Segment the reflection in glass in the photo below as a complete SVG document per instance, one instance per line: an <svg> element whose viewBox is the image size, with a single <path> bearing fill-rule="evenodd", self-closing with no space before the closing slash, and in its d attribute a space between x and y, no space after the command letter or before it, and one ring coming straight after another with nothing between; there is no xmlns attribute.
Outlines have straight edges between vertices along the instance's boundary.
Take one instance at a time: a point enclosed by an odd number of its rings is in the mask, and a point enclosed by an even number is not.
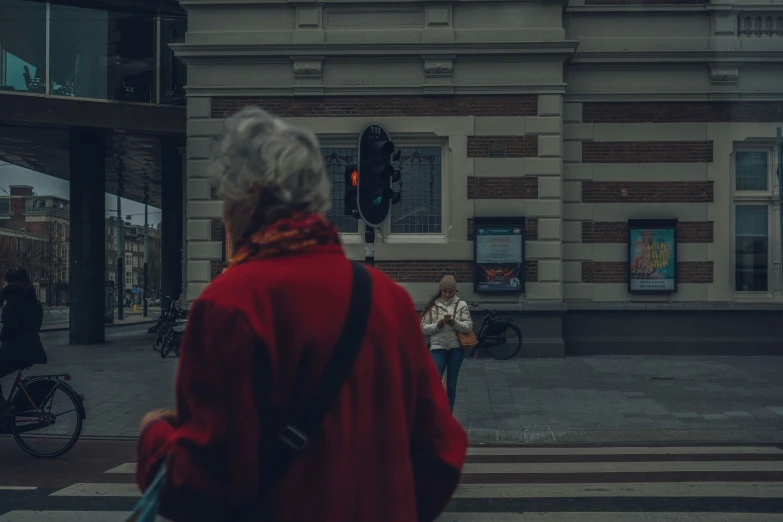
<svg viewBox="0 0 783 522"><path fill-rule="evenodd" d="M761 151L736 151L736 190L749 191L764 191L768 190L768 166L767 164L768 156L767 152Z"/></svg>
<svg viewBox="0 0 783 522"><path fill-rule="evenodd" d="M46 42L46 3L16 0L0 0L0 92L23 92L45 94L46 86L45 76Z"/></svg>
<svg viewBox="0 0 783 522"><path fill-rule="evenodd" d="M177 59L167 44L184 42L187 29L187 20L176 18L161 18L161 88L160 103L171 105L183 105L187 102L185 96L186 74L186 68L184 63Z"/></svg>
<svg viewBox="0 0 783 522"><path fill-rule="evenodd" d="M155 103L156 37L156 21L154 16L123 13L74 7L52 4L50 8L50 79L52 95L149 103Z"/></svg>
<svg viewBox="0 0 783 522"><path fill-rule="evenodd" d="M391 233L398 234L437 234L442 233L442 201L441 197L442 179L442 153L440 147L402 147L399 162L394 168L401 170L403 186L401 202L391 207Z"/></svg>
<svg viewBox="0 0 783 522"><path fill-rule="evenodd" d="M358 220L351 216L344 215L345 175L345 166L357 164L358 148L325 148L321 151L324 158L328 176L331 183L331 206L327 213L328 218L338 229L342 233L358 233Z"/></svg>
<svg viewBox="0 0 783 522"><path fill-rule="evenodd" d="M735 291L768 291L768 207L763 205L736 206L735 273Z"/></svg>

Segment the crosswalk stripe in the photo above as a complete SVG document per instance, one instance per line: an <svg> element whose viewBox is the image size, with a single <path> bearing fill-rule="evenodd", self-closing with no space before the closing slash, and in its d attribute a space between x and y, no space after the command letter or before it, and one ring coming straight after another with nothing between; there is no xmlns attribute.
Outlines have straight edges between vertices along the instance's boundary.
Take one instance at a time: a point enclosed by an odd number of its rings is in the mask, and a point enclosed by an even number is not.
<svg viewBox="0 0 783 522"><path fill-rule="evenodd" d="M37 488L38 487L28 486L0 486L0 491L25 491L36 490Z"/></svg>
<svg viewBox="0 0 783 522"><path fill-rule="evenodd" d="M55 497L140 497L141 495L138 486L134 483L77 483L57 491L48 495Z"/></svg>
<svg viewBox="0 0 783 522"><path fill-rule="evenodd" d="M605 522L609 521L614 522L780 522L781 514L721 513L672 512L663 513L615 512L551 512L544 513L446 513L439 517L435 522Z"/></svg>
<svg viewBox="0 0 783 522"><path fill-rule="evenodd" d="M465 464L463 468L463 474L504 473L522 473L526 474L541 473L608 473L631 472L639 473L646 472L671 472L686 471L709 472L728 471L732 472L749 471L783 471L783 461L756 461L752 462L740 461L688 462L677 461L673 462L665 461L663 462L584 462L562 463L515 463Z"/></svg>
<svg viewBox="0 0 783 522"><path fill-rule="evenodd" d="M691 483L672 482L668 483L621 483L537 484L461 484L454 493L454 498L563 498L588 497L726 497L783 498L783 483L751 483L719 482Z"/></svg>
<svg viewBox="0 0 783 522"><path fill-rule="evenodd" d="M558 447L487 447L480 446L469 448L467 455L580 455L651 454L655 455L662 454L783 454L783 450L776 447L768 446L679 446L665 447L661 446L653 447Z"/></svg>
<svg viewBox="0 0 783 522"><path fill-rule="evenodd" d="M136 474L137 464L135 463L125 463L120 465L105 472L107 474Z"/></svg>

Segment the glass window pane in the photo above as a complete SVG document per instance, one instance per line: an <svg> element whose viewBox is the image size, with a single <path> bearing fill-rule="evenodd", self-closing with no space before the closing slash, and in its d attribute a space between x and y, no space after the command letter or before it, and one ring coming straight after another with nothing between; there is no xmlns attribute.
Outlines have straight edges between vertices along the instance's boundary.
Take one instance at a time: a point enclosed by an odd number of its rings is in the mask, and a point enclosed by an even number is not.
<svg viewBox="0 0 783 522"><path fill-rule="evenodd" d="M440 147L402 147L399 162L394 165L402 172L402 197L399 204L392 206L391 217L391 233L404 234L435 234L442 233L442 153Z"/></svg>
<svg viewBox="0 0 783 522"><path fill-rule="evenodd" d="M358 233L358 220L351 216L344 215L345 176L345 165L357 164L358 148L323 148L322 152L325 161L327 173L331 184L331 206L327 214L327 216L337 227L340 232L345 233Z"/></svg>
<svg viewBox="0 0 783 522"><path fill-rule="evenodd" d="M755 191L764 191L768 190L768 154L763 151L738 151L736 154L736 190Z"/></svg>
<svg viewBox="0 0 783 522"><path fill-rule="evenodd" d="M187 19L163 18L161 22L162 40L161 55L161 103L171 105L182 105L186 104L185 87L187 80L185 64L176 58L168 45L172 43L184 43L187 29Z"/></svg>
<svg viewBox="0 0 783 522"><path fill-rule="evenodd" d="M148 14L140 15L51 4L50 79L52 95L149 103L155 101L156 40L156 18Z"/></svg>
<svg viewBox="0 0 783 522"><path fill-rule="evenodd" d="M768 249L769 245L768 232L768 206L736 206L735 266L735 291L768 291Z"/></svg>
<svg viewBox="0 0 783 522"><path fill-rule="evenodd" d="M44 94L46 83L45 77L46 41L46 3L16 0L0 0L0 92L22 92Z"/></svg>

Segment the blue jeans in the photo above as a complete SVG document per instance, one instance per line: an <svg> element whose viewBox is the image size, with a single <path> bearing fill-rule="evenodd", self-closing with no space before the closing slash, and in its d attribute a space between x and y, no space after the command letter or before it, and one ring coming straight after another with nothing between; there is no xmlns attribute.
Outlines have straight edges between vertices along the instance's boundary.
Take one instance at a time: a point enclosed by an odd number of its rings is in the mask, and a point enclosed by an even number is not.
<svg viewBox="0 0 783 522"><path fill-rule="evenodd" d="M456 395L459 372L464 359L464 349L461 347L452 349L439 349L431 350L431 353L441 377L442 378L446 370L448 370L446 382L447 393L451 410L453 411Z"/></svg>

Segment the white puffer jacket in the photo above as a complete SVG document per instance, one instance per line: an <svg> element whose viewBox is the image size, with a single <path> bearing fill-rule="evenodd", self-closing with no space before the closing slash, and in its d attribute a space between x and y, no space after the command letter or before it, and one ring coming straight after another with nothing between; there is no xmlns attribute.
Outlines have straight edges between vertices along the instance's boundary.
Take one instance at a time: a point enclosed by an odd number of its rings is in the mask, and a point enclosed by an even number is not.
<svg viewBox="0 0 783 522"><path fill-rule="evenodd" d="M468 333L474 329L468 305L465 301L459 300L456 296L447 301L438 299L433 307L423 317L421 321L421 328L424 335L429 337L430 349L449 349L462 347L456 332ZM451 315L454 319L454 326L444 324L443 328L439 329L437 323L447 315Z"/></svg>

